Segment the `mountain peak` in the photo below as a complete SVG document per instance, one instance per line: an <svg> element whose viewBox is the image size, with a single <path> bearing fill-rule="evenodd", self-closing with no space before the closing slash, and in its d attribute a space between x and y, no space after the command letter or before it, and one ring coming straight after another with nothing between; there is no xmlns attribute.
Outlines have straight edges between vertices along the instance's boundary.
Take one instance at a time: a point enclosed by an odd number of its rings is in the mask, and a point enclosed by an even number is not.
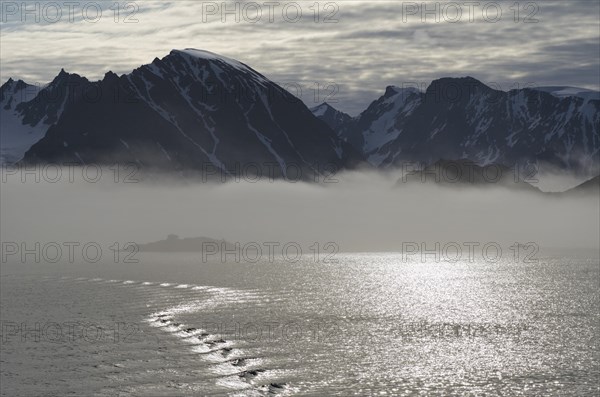
<svg viewBox="0 0 600 397"><path fill-rule="evenodd" d="M191 57L197 59L201 59L213 61L219 61L227 63L237 67L248 68L246 65L234 59L211 52L210 51L191 48L187 48L183 50L179 50L175 49L171 51L170 55L177 55Z"/></svg>
<svg viewBox="0 0 600 397"><path fill-rule="evenodd" d="M258 72L247 65L241 62L231 58L218 54L209 51L190 48L187 48L183 50L179 50L175 49L170 52L169 56L163 59L163 61L167 60L170 57L177 57L181 59L194 60L208 61L209 65L216 64L226 65L233 70L240 71L244 73L249 73L261 84L268 83L268 79Z"/></svg>
<svg viewBox="0 0 600 397"><path fill-rule="evenodd" d="M119 79L118 75L111 71L108 71L106 74L105 72L104 81L112 81L117 80Z"/></svg>
<svg viewBox="0 0 600 397"><path fill-rule="evenodd" d="M398 94L409 95L413 93L418 93L420 92L417 88L413 87L400 87L392 85L388 86L387 85L385 92L384 97L390 97Z"/></svg>
<svg viewBox="0 0 600 397"><path fill-rule="evenodd" d="M310 109L313 114L318 117L321 116L325 115L326 113L331 112L335 114L342 114L344 113L340 111L326 102L323 102L323 103L317 106Z"/></svg>
<svg viewBox="0 0 600 397"><path fill-rule="evenodd" d="M323 111L323 112L329 109L337 110L334 108L326 102L324 102L310 109L310 110L314 112L315 111Z"/></svg>
<svg viewBox="0 0 600 397"><path fill-rule="evenodd" d="M87 82L88 80L86 78L74 73L66 72L63 68L59 73L50 83L47 87L56 87L60 85L69 84L67 83L75 81L79 82L82 81Z"/></svg>
<svg viewBox="0 0 600 397"><path fill-rule="evenodd" d="M61 68L61 70L58 75L54 78L52 82L50 83L51 85L57 82L62 81L68 78L70 74L67 72L66 72L64 68Z"/></svg>
<svg viewBox="0 0 600 397"><path fill-rule="evenodd" d="M21 90L29 86L28 84L23 81L24 80L19 79L16 83L16 88L17 90Z"/></svg>
<svg viewBox="0 0 600 397"><path fill-rule="evenodd" d="M446 77L434 80L428 87L426 91L426 96L434 96L439 99L451 100L454 101L460 98L466 99L476 92L482 92L493 91L493 89L473 77L467 76L465 77Z"/></svg>
<svg viewBox="0 0 600 397"><path fill-rule="evenodd" d="M324 102L317 106L310 109L313 115L323 121L331 128L336 131L343 125L348 122L352 118L347 114L338 110L326 102Z"/></svg>
<svg viewBox="0 0 600 397"><path fill-rule="evenodd" d="M5 92L9 91L10 92L17 92L22 90L28 87L29 85L22 80L20 79L16 81L14 79L10 78L1 86L0 87L0 92L4 93Z"/></svg>
<svg viewBox="0 0 600 397"><path fill-rule="evenodd" d="M464 77L443 77L432 81L430 87L434 85L448 85L453 84L463 86L474 86L490 88L480 81L470 76L466 76Z"/></svg>
<svg viewBox="0 0 600 397"><path fill-rule="evenodd" d="M389 96L394 95L400 92L400 88L392 85L389 86L387 86L385 92L384 96Z"/></svg>
<svg viewBox="0 0 600 397"><path fill-rule="evenodd" d="M2 92L2 93L8 90L12 90L12 88L14 81L12 78L9 78L5 83L0 86L0 92Z"/></svg>

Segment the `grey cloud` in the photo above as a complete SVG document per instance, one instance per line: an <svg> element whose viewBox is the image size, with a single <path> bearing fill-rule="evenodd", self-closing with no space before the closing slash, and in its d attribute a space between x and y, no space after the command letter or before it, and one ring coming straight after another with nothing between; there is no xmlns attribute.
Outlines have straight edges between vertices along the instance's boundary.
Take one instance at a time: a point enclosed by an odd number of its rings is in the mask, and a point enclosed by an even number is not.
<svg viewBox="0 0 600 397"><path fill-rule="evenodd" d="M597 16L600 11L600 3L581 1L539 1L538 23L515 23L510 8L514 1L500 1L504 13L501 22L422 23L417 19L403 22L400 1L336 1L339 8L338 23L315 23L306 3L302 3L304 19L297 23L285 22L278 13L273 24L264 19L254 24L242 21L222 23L219 16L213 16L203 23L201 2L186 1L170 2L141 2L136 24L113 23L111 14L98 23L16 24L3 24L1 28L1 79L22 78L27 81L48 82L61 68L81 74L92 80L102 78L108 70L123 74L166 54L173 48L197 47L238 59L277 82L295 82L303 86L303 99L311 106L315 101L309 87L316 82L324 84L334 82L339 87L337 107L352 114L360 112L389 85L401 85L407 82L426 83L444 76L473 76L484 81L529 82L551 85L573 85L599 89L600 45ZM113 2L104 0L107 9Z"/></svg>

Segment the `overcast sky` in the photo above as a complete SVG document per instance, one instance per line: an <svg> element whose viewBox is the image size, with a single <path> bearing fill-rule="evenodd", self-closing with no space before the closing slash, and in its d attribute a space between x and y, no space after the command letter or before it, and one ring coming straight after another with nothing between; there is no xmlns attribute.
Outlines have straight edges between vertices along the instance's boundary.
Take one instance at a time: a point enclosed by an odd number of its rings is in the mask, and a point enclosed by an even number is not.
<svg viewBox="0 0 600 397"><path fill-rule="evenodd" d="M62 69L100 80L109 69L120 74L168 54L171 49L198 48L222 54L244 62L276 82L302 88L301 98L311 107L325 100L335 106L354 115L383 93L387 85L418 85L424 88L434 79L446 76L472 76L503 90L530 85L569 85L600 90L600 1L556 1L520 2L518 15L513 1L487 2L426 2L376 1L251 1L235 2L228 1L225 10L221 2L181 1L151 1L120 2L120 11L116 13L115 0L104 1L30 1L25 11L21 2L2 1L0 45L0 77L3 82L10 77L23 79L31 83L47 83Z"/></svg>

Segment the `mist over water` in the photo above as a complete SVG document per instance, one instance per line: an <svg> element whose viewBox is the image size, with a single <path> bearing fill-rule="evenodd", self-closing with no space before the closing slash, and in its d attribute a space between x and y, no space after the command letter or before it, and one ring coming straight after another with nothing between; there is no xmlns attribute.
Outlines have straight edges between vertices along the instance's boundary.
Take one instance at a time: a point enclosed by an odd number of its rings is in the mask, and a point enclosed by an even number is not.
<svg viewBox="0 0 600 397"><path fill-rule="evenodd" d="M462 242L535 243L541 247L578 248L597 248L600 234L597 222L600 216L599 199L597 195L574 197L523 192L489 184L480 188L414 183L396 183L400 178L399 173L349 172L338 174L319 184L299 182L265 180L254 183L247 179L222 183L185 182L174 178L139 179L138 183L115 182L109 170L95 183L88 183L76 173L72 182L65 178L50 184L41 177L38 183L29 175L23 183L20 175L3 175L0 195L2 215L2 241L31 242L93 241L101 243L128 242L144 243L164 239L169 233L185 237L208 237L242 243L271 241L282 242L296 242L306 247L314 243L336 242L342 252L373 251L401 251L403 242L431 243ZM545 184L552 184L552 179L544 178Z"/></svg>
<svg viewBox="0 0 600 397"><path fill-rule="evenodd" d="M95 184L81 177L50 183L42 178L22 182L21 175L4 175L0 193L2 260L0 268L2 340L1 386L15 395L67 394L109 396L221 395L258 396L287 395L503 395L526 396L553 395L596 396L598 359L598 231L599 195L556 195L495 185L474 187L447 184L401 183L400 173L344 172L317 183L277 181L209 183L157 176L129 184L106 169ZM242 244L278 243L275 258L242 254L241 260L196 252L136 252L128 262L128 253L120 251L128 242L142 244L165 239L170 233L185 237L204 236ZM305 255L291 260L280 254L285 243L297 244ZM104 251L98 261L90 260L81 246L92 242ZM446 245L463 249L460 260L437 257ZM503 249L498 262L481 253L488 242ZM76 243L74 261L68 258L67 245ZM478 244L472 261L466 244ZM59 261L52 261L57 245L63 253ZM519 256L514 256L515 243L524 244ZM424 259L419 251L431 251Z"/></svg>

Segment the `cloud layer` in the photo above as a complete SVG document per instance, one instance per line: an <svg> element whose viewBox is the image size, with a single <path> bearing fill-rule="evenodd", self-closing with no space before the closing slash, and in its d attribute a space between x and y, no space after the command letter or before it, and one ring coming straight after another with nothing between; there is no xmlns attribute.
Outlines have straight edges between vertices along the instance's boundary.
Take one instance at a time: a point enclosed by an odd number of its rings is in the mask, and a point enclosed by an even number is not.
<svg viewBox="0 0 600 397"><path fill-rule="evenodd" d="M521 2L517 12L513 1L487 2L423 2L338 0L334 2L291 1L265 2L140 1L121 4L117 13L113 0L88 2L30 2L24 10L21 2L2 1L0 48L0 78L4 81L10 77L43 83L50 81L61 68L98 80L109 70L119 73L126 73L176 48L201 48L241 60L277 82L303 88L298 94L310 106L326 101L352 114L360 112L389 85L427 86L431 80L444 76L472 76L506 90L529 85L568 85L600 89L600 34L598 22L600 3L587 1L559 1Z"/></svg>

